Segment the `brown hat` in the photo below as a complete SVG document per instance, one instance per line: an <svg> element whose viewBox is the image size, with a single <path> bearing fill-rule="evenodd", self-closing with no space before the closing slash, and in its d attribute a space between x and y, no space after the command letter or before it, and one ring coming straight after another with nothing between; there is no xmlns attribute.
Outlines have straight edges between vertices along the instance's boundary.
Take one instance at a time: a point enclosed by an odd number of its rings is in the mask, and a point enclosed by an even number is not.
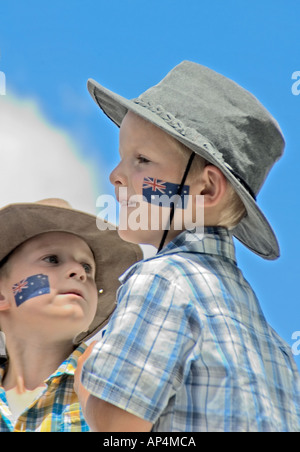
<svg viewBox="0 0 300 452"><path fill-rule="evenodd" d="M74 342L79 343L91 337L106 324L116 305L116 292L120 284L118 278L132 265L144 257L141 248L137 245L123 241L119 236L115 226L95 216L73 209L66 201L53 198L31 203L12 204L0 209L0 229L1 233L0 250L0 262L17 247L29 239L46 232L66 232L76 235L84 240L93 252L96 264L96 274L95 279L99 293L98 306L95 317L88 330L78 335Z"/></svg>

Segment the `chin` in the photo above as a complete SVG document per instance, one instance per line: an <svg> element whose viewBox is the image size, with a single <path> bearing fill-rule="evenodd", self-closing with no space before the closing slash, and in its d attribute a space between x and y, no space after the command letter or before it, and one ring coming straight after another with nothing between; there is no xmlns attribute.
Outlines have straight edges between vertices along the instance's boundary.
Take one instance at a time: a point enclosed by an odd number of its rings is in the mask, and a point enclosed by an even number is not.
<svg viewBox="0 0 300 452"><path fill-rule="evenodd" d="M157 231L137 230L138 231L128 230L122 230L118 229L118 233L120 238L125 241L136 244L142 244L151 245L157 248L158 248L160 238L159 240L157 237Z"/></svg>

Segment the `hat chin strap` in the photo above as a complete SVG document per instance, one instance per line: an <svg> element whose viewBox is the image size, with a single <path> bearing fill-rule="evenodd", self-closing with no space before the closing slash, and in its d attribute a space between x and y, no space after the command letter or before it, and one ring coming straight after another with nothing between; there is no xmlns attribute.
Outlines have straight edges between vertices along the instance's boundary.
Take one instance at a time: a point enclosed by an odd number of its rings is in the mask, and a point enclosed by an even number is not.
<svg viewBox="0 0 300 452"><path fill-rule="evenodd" d="M179 187L176 196L181 196L183 188L194 158L195 156L195 152L192 152L191 156L190 156L183 176ZM158 249L157 253L159 253L163 247L168 233L169 229L165 229ZM171 226L173 219L175 211L175 202L173 202L170 213L169 222L169 226Z"/></svg>

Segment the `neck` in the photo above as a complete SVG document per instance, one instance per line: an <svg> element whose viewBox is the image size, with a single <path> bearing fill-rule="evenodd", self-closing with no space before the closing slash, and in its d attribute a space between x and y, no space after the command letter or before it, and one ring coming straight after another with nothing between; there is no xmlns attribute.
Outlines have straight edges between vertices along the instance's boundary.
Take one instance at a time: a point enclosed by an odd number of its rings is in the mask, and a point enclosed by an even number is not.
<svg viewBox="0 0 300 452"><path fill-rule="evenodd" d="M20 394L27 390L32 390L44 384L45 380L49 377L72 352L74 347L71 341L63 343L52 342L34 338L23 340L17 338L10 335L6 335L6 342L9 359L8 368L3 381L3 386L5 390L16 388Z"/></svg>

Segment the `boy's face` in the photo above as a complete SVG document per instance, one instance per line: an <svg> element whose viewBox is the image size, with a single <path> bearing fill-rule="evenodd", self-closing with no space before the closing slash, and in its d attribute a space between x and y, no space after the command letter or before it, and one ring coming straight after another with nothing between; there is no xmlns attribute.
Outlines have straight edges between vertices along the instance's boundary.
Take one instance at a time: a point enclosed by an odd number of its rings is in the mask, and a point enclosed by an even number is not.
<svg viewBox="0 0 300 452"><path fill-rule="evenodd" d="M36 332L42 334L49 334L58 340L71 339L79 333L86 330L93 320L97 305L97 290L95 280L95 263L93 255L87 244L80 238L72 234L61 232L51 232L42 234L27 241L23 244L12 254L7 263L7 268L1 278L0 283L1 298L6 300L9 304L9 309L2 312L3 321L10 325L15 325L32 335ZM41 275L45 283L40 293L39 289ZM29 289L36 286L36 291Z"/></svg>
<svg viewBox="0 0 300 452"><path fill-rule="evenodd" d="M170 208L154 206L148 202L131 203L132 197L136 195L142 196L146 178L155 179L169 182L173 184L180 184L188 161L188 156L179 151L177 141L163 131L130 112L123 119L120 130L120 145L119 149L121 160L119 164L111 173L110 180L115 187L116 196L121 205L119 234L124 240L137 243L147 243L158 247L167 222L169 218ZM167 243L186 228L183 225L181 229L169 230ZM174 220L176 222L176 215L182 218L177 224L184 224L182 217L185 212L181 209L176 209ZM189 185L190 195L199 193L196 185Z"/></svg>

